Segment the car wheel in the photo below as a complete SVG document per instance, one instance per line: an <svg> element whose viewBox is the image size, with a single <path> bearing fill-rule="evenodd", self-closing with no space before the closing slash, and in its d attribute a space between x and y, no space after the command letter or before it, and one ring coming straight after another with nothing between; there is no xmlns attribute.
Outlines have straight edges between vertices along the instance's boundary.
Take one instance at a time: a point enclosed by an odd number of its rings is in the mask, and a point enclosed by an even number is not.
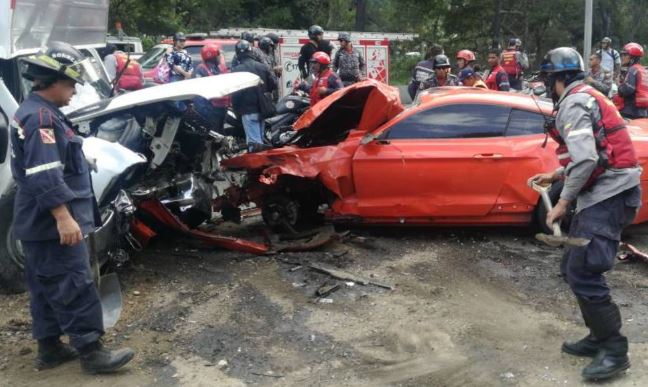
<svg viewBox="0 0 648 387"><path fill-rule="evenodd" d="M12 294L26 291L26 284L24 274L24 255L20 241L16 240L13 235L13 226L12 226L15 191L0 199L0 214L4 214L0 217L0 288L3 292Z"/></svg>
<svg viewBox="0 0 648 387"><path fill-rule="evenodd" d="M281 194L268 196L263 202L262 209L262 216L264 223L274 229L282 230L283 229L293 229L298 225L299 217L299 203L288 196Z"/></svg>
<svg viewBox="0 0 648 387"><path fill-rule="evenodd" d="M553 234L553 230L546 224L546 219L548 211L540 197L540 199L535 211L535 226L538 232L549 234ZM555 206L560 198L560 196L563 186L563 182L560 181L553 184L549 191L549 197L553 206ZM564 234L568 234L572 219L575 212L575 204L572 204L568 209L566 215L561 224L561 228Z"/></svg>

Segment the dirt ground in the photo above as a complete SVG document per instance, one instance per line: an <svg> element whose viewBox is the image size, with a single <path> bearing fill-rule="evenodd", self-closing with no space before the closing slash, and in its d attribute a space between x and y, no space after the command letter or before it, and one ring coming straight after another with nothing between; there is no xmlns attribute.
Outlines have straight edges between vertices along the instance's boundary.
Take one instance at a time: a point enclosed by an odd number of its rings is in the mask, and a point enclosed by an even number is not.
<svg viewBox="0 0 648 387"><path fill-rule="evenodd" d="M185 241L162 238L119 270L124 292L124 312L116 327L106 332L108 345L133 347L137 353L132 364L116 375L94 377L81 374L78 361L38 373L31 368L36 346L31 340L27 295L0 296L0 386L229 386L575 386L583 384L579 373L587 361L560 353L560 343L566 338L579 338L584 332L573 296L557 274L561 251L536 244L529 230L511 229L354 229L346 239L332 243L317 251L260 257L240 253L199 249ZM624 331L630 338L632 368L622 377L605 384L612 386L648 386L648 300L648 264L619 262L609 278L624 319ZM338 281L308 267L309 263L322 263L356 273L374 281L393 285L395 290ZM314 296L318 287L337 284L341 287L322 300Z"/></svg>

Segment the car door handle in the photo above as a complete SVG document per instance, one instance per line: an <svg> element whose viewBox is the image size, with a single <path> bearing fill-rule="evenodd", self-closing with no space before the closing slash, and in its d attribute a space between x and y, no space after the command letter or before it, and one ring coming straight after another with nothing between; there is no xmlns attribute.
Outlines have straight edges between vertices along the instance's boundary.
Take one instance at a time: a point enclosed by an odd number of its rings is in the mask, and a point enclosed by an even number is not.
<svg viewBox="0 0 648 387"><path fill-rule="evenodd" d="M475 154L473 157L477 159L499 159L503 158L503 155L502 154L494 153L482 153L480 154Z"/></svg>

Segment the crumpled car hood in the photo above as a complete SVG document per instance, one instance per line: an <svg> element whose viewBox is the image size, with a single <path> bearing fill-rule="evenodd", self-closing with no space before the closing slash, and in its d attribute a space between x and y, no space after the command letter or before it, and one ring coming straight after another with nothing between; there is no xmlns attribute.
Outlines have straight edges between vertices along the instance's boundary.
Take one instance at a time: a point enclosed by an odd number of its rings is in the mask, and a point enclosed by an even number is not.
<svg viewBox="0 0 648 387"><path fill-rule="evenodd" d="M232 94L243 89L255 86L260 83L260 78L255 74L244 72L237 72L207 77L185 80L142 89L117 96L82 108L67 115L74 123L87 120L118 111L163 101L178 101L192 99L196 97L202 97L208 99L221 98Z"/></svg>
<svg viewBox="0 0 648 387"><path fill-rule="evenodd" d="M397 115L405 109L401 103L398 89L375 80L365 80L340 90L325 98L304 113L293 125L293 129L299 132L301 138L307 137L311 138L334 137L336 133L341 133L353 129L365 132L371 131Z"/></svg>

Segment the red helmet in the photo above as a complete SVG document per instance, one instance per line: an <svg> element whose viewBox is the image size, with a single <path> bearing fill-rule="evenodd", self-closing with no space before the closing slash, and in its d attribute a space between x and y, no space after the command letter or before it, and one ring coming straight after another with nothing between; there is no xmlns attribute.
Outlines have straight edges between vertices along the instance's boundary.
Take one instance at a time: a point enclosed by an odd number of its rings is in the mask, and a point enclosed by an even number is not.
<svg viewBox="0 0 648 387"><path fill-rule="evenodd" d="M459 51L456 56L457 59L463 59L468 62L474 61L476 60L476 56L475 55L472 51L464 49L464 50Z"/></svg>
<svg viewBox="0 0 648 387"><path fill-rule="evenodd" d="M644 50L643 48L640 44L632 42L631 43L627 43L623 48L622 53L625 53L633 57L643 57L644 55Z"/></svg>
<svg viewBox="0 0 648 387"><path fill-rule="evenodd" d="M330 65L331 61L329 55L324 52L320 51L314 53L310 60L312 62L316 62L326 66Z"/></svg>
<svg viewBox="0 0 648 387"><path fill-rule="evenodd" d="M200 52L202 60L205 62L215 59L220 53L220 46L216 44L212 43L208 44L207 44L201 48L201 52Z"/></svg>

